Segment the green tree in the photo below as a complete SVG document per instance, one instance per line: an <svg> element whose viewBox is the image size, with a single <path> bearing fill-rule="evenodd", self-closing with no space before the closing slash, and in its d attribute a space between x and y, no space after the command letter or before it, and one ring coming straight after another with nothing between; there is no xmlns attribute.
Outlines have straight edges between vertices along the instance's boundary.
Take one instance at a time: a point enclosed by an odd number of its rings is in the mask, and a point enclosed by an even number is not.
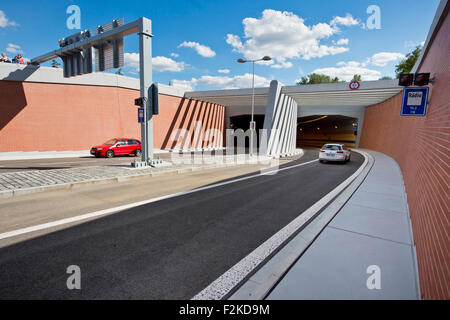
<svg viewBox="0 0 450 320"><path fill-rule="evenodd" d="M412 69L417 61L420 55L422 50L422 46L417 46L412 52L407 54L405 58L397 65L396 66L396 77L399 78L400 74L410 73Z"/></svg>
<svg viewBox="0 0 450 320"><path fill-rule="evenodd" d="M358 75L356 73L353 77L352 81L358 81L358 82L362 81L361 76L362 75Z"/></svg>
<svg viewBox="0 0 450 320"><path fill-rule="evenodd" d="M297 85L315 84L326 83L336 83L340 82L339 78L338 77L332 78L331 77L327 75L321 74L312 73L306 77L302 77L300 81L296 83L298 84Z"/></svg>
<svg viewBox="0 0 450 320"><path fill-rule="evenodd" d="M393 80L393 78L389 76L384 76L379 79L380 80Z"/></svg>

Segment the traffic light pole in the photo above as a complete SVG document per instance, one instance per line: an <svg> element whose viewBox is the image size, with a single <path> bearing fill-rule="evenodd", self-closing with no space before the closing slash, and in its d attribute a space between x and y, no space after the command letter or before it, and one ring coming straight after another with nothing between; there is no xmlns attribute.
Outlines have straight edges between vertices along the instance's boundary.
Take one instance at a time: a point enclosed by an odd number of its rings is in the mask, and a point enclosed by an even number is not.
<svg viewBox="0 0 450 320"><path fill-rule="evenodd" d="M140 59L140 93L144 103L144 121L141 125L142 153L142 161L145 165L152 164L153 156L153 116L149 96L149 90L152 84L152 44L151 40L152 36L151 31L151 21L147 19L142 19L141 22L139 34Z"/></svg>
<svg viewBox="0 0 450 320"><path fill-rule="evenodd" d="M139 37L140 55L140 93L143 101L144 113L144 121L141 125L142 163L135 162L134 166L143 166L159 164L162 161L153 159L153 107L158 108L153 106L150 97L150 93L152 82L152 46L151 21L144 17L141 18L124 25L119 25L111 29L92 36L89 30L75 35L75 40L70 37L65 40L71 40L72 42L66 44L58 49L37 57L31 60L32 64L37 65L56 58L76 55L78 60L81 51L86 50L90 50L95 46L100 46L109 41L115 41L129 35L138 33ZM88 60L90 66L71 70L71 64L67 64L68 69L67 76L75 76L92 72L92 61Z"/></svg>

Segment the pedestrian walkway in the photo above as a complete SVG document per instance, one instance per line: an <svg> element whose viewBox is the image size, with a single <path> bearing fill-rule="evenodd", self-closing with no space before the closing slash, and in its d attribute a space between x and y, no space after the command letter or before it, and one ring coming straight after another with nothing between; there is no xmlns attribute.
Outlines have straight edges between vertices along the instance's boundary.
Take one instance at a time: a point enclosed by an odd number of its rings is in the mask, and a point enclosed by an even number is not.
<svg viewBox="0 0 450 320"><path fill-rule="evenodd" d="M283 299L293 300L302 299L416 299L420 297L416 265L415 252L404 184L400 168L393 159L381 153L365 150L374 157L374 166L358 189L312 244L289 270L267 297L272 300Z"/></svg>

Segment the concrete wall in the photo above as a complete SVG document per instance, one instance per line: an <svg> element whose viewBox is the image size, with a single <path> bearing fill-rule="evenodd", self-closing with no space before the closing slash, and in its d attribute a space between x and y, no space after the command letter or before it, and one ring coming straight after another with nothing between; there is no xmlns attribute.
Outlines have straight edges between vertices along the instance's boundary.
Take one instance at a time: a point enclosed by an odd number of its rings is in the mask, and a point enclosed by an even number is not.
<svg viewBox="0 0 450 320"><path fill-rule="evenodd" d="M449 239L449 178L450 92L449 88L450 80L450 21L447 4L434 30L431 31L427 41L428 45L417 72L429 72L437 78L434 84L430 86L431 94L426 117L408 117L400 116L402 93L384 102L373 106L367 107L360 146L366 148L382 152L394 158L400 165L404 178L412 224L413 233L417 252L419 276L422 296L426 299L450 299L450 274L448 270L450 262L449 253L450 246Z"/></svg>
<svg viewBox="0 0 450 320"><path fill-rule="evenodd" d="M41 68L16 66L8 64L0 64L0 79L14 79L23 81L7 80L0 80L0 152L23 151L84 150L114 137L129 137L140 138L140 126L137 122L137 108L134 104L134 99L139 96L138 80L109 74L92 74L78 78L63 79L61 70L52 70L52 68ZM224 107L217 105L184 98L176 89L161 85L159 115L154 116L154 148L168 149L177 147L176 141L171 140L173 132L181 128L194 137L193 127L194 121L202 121L202 130L196 133L196 146L205 147L210 144L216 147L222 147L223 139L206 136L205 142L199 134L203 134L209 129L214 128L224 132ZM194 147L193 142L188 146L186 138L181 146L186 149Z"/></svg>

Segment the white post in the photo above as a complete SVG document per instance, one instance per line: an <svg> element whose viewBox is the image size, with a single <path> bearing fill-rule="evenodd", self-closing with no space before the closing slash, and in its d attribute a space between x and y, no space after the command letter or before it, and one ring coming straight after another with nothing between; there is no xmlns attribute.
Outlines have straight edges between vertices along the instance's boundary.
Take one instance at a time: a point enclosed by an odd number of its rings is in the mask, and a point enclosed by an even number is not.
<svg viewBox="0 0 450 320"><path fill-rule="evenodd" d="M256 128L256 126L254 122L254 97L255 91L254 87L255 69L255 60L253 60L252 63L253 70L252 79L252 110L251 114L250 131L250 153L249 151L250 156L253 156L254 136L254 132Z"/></svg>

